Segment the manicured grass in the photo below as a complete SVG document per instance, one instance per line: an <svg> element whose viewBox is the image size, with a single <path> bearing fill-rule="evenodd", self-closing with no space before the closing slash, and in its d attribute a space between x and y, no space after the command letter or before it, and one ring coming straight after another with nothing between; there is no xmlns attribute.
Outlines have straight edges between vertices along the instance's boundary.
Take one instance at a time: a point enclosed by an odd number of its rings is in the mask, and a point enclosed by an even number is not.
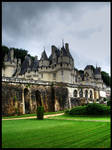
<svg viewBox="0 0 112 150"><path fill-rule="evenodd" d="M110 148L110 122L93 122L85 121L87 122L82 121L66 120L44 119L45 120L28 119L25 119L21 120L3 120L2 123L2 148Z"/></svg>
<svg viewBox="0 0 112 150"><path fill-rule="evenodd" d="M74 119L83 120L95 120L98 121L96 120L106 121L110 121L111 119L112 118L108 115L109 116L100 116L96 115L98 116L83 115L69 115L63 114L65 115L57 116L53 116L52 118L52 116L48 118L57 119L69 119L76 120Z"/></svg>
<svg viewBox="0 0 112 150"><path fill-rule="evenodd" d="M28 117L36 116L36 112L35 114L25 114L17 116L12 116L2 117L2 119L15 118ZM58 111L56 112L45 112L44 115L48 115L53 114L63 113L65 111Z"/></svg>

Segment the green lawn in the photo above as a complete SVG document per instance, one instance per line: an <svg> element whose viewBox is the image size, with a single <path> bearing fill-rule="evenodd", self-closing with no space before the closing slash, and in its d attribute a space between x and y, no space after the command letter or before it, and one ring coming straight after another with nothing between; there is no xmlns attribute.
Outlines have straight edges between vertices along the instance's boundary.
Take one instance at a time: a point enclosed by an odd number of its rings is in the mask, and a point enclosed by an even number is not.
<svg viewBox="0 0 112 150"><path fill-rule="evenodd" d="M35 114L25 114L16 116L12 116L2 117L2 119L15 118L28 117L36 116L36 112ZM53 114L63 113L65 111L58 111L56 112L45 112L44 115L48 115Z"/></svg>
<svg viewBox="0 0 112 150"><path fill-rule="evenodd" d="M110 148L110 122L98 122L82 121L66 120L46 119L42 120L30 119L25 119L21 120L3 120L2 123L2 148Z"/></svg>

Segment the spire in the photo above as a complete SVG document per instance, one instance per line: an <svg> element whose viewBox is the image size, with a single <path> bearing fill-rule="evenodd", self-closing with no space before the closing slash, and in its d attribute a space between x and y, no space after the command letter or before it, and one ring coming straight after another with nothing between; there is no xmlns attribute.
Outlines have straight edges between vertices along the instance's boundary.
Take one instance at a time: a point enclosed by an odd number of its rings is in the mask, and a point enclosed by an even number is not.
<svg viewBox="0 0 112 150"><path fill-rule="evenodd" d="M43 60L47 60L48 59L45 49L44 50L41 56L42 61Z"/></svg>
<svg viewBox="0 0 112 150"><path fill-rule="evenodd" d="M62 47L64 47L64 39L62 39Z"/></svg>

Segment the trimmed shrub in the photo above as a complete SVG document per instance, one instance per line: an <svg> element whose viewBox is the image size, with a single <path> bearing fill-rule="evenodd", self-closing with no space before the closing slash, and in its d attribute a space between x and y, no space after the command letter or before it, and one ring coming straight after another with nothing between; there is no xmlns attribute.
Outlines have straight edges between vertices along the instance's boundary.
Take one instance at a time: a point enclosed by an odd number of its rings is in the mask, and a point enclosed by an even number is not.
<svg viewBox="0 0 112 150"><path fill-rule="evenodd" d="M93 104L88 104L86 110L87 108L87 114L90 115L105 115L110 114L110 110L106 105L102 104L92 103Z"/></svg>
<svg viewBox="0 0 112 150"><path fill-rule="evenodd" d="M75 107L70 110L67 110L66 109L65 114L74 115L109 115L110 113L110 106L107 106L103 104L91 103L83 106L79 106Z"/></svg>
<svg viewBox="0 0 112 150"><path fill-rule="evenodd" d="M69 111L69 114L72 115L86 115L87 113L86 106L78 106L74 108Z"/></svg>
<svg viewBox="0 0 112 150"><path fill-rule="evenodd" d="M44 112L44 107L42 106L38 106L37 109L37 119L42 120L43 120Z"/></svg>

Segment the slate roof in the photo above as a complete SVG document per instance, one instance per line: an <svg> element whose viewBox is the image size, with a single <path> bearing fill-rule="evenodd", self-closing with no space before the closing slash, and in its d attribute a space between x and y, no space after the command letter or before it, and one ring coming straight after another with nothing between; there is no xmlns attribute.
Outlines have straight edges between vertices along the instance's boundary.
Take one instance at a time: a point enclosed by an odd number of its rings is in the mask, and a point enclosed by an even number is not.
<svg viewBox="0 0 112 150"><path fill-rule="evenodd" d="M35 58L32 66L32 70L34 71L38 70L39 65L39 61L36 59Z"/></svg>
<svg viewBox="0 0 112 150"><path fill-rule="evenodd" d="M72 58L73 61L73 58L68 50L65 49L64 46L60 49L62 50L63 56L67 56L71 58Z"/></svg>
<svg viewBox="0 0 112 150"><path fill-rule="evenodd" d="M94 74L100 74L100 69L98 68L96 68L94 72Z"/></svg>
<svg viewBox="0 0 112 150"><path fill-rule="evenodd" d="M39 60L48 60L47 54L46 54L45 50L44 50L41 56L41 59Z"/></svg>
<svg viewBox="0 0 112 150"><path fill-rule="evenodd" d="M89 69L93 70L93 66L91 65L87 65L84 70L88 70Z"/></svg>
<svg viewBox="0 0 112 150"><path fill-rule="evenodd" d="M20 74L24 74L27 70L27 69L32 67L32 62L30 66L29 65L29 61L32 59L28 56L25 56L25 59L22 64Z"/></svg>

